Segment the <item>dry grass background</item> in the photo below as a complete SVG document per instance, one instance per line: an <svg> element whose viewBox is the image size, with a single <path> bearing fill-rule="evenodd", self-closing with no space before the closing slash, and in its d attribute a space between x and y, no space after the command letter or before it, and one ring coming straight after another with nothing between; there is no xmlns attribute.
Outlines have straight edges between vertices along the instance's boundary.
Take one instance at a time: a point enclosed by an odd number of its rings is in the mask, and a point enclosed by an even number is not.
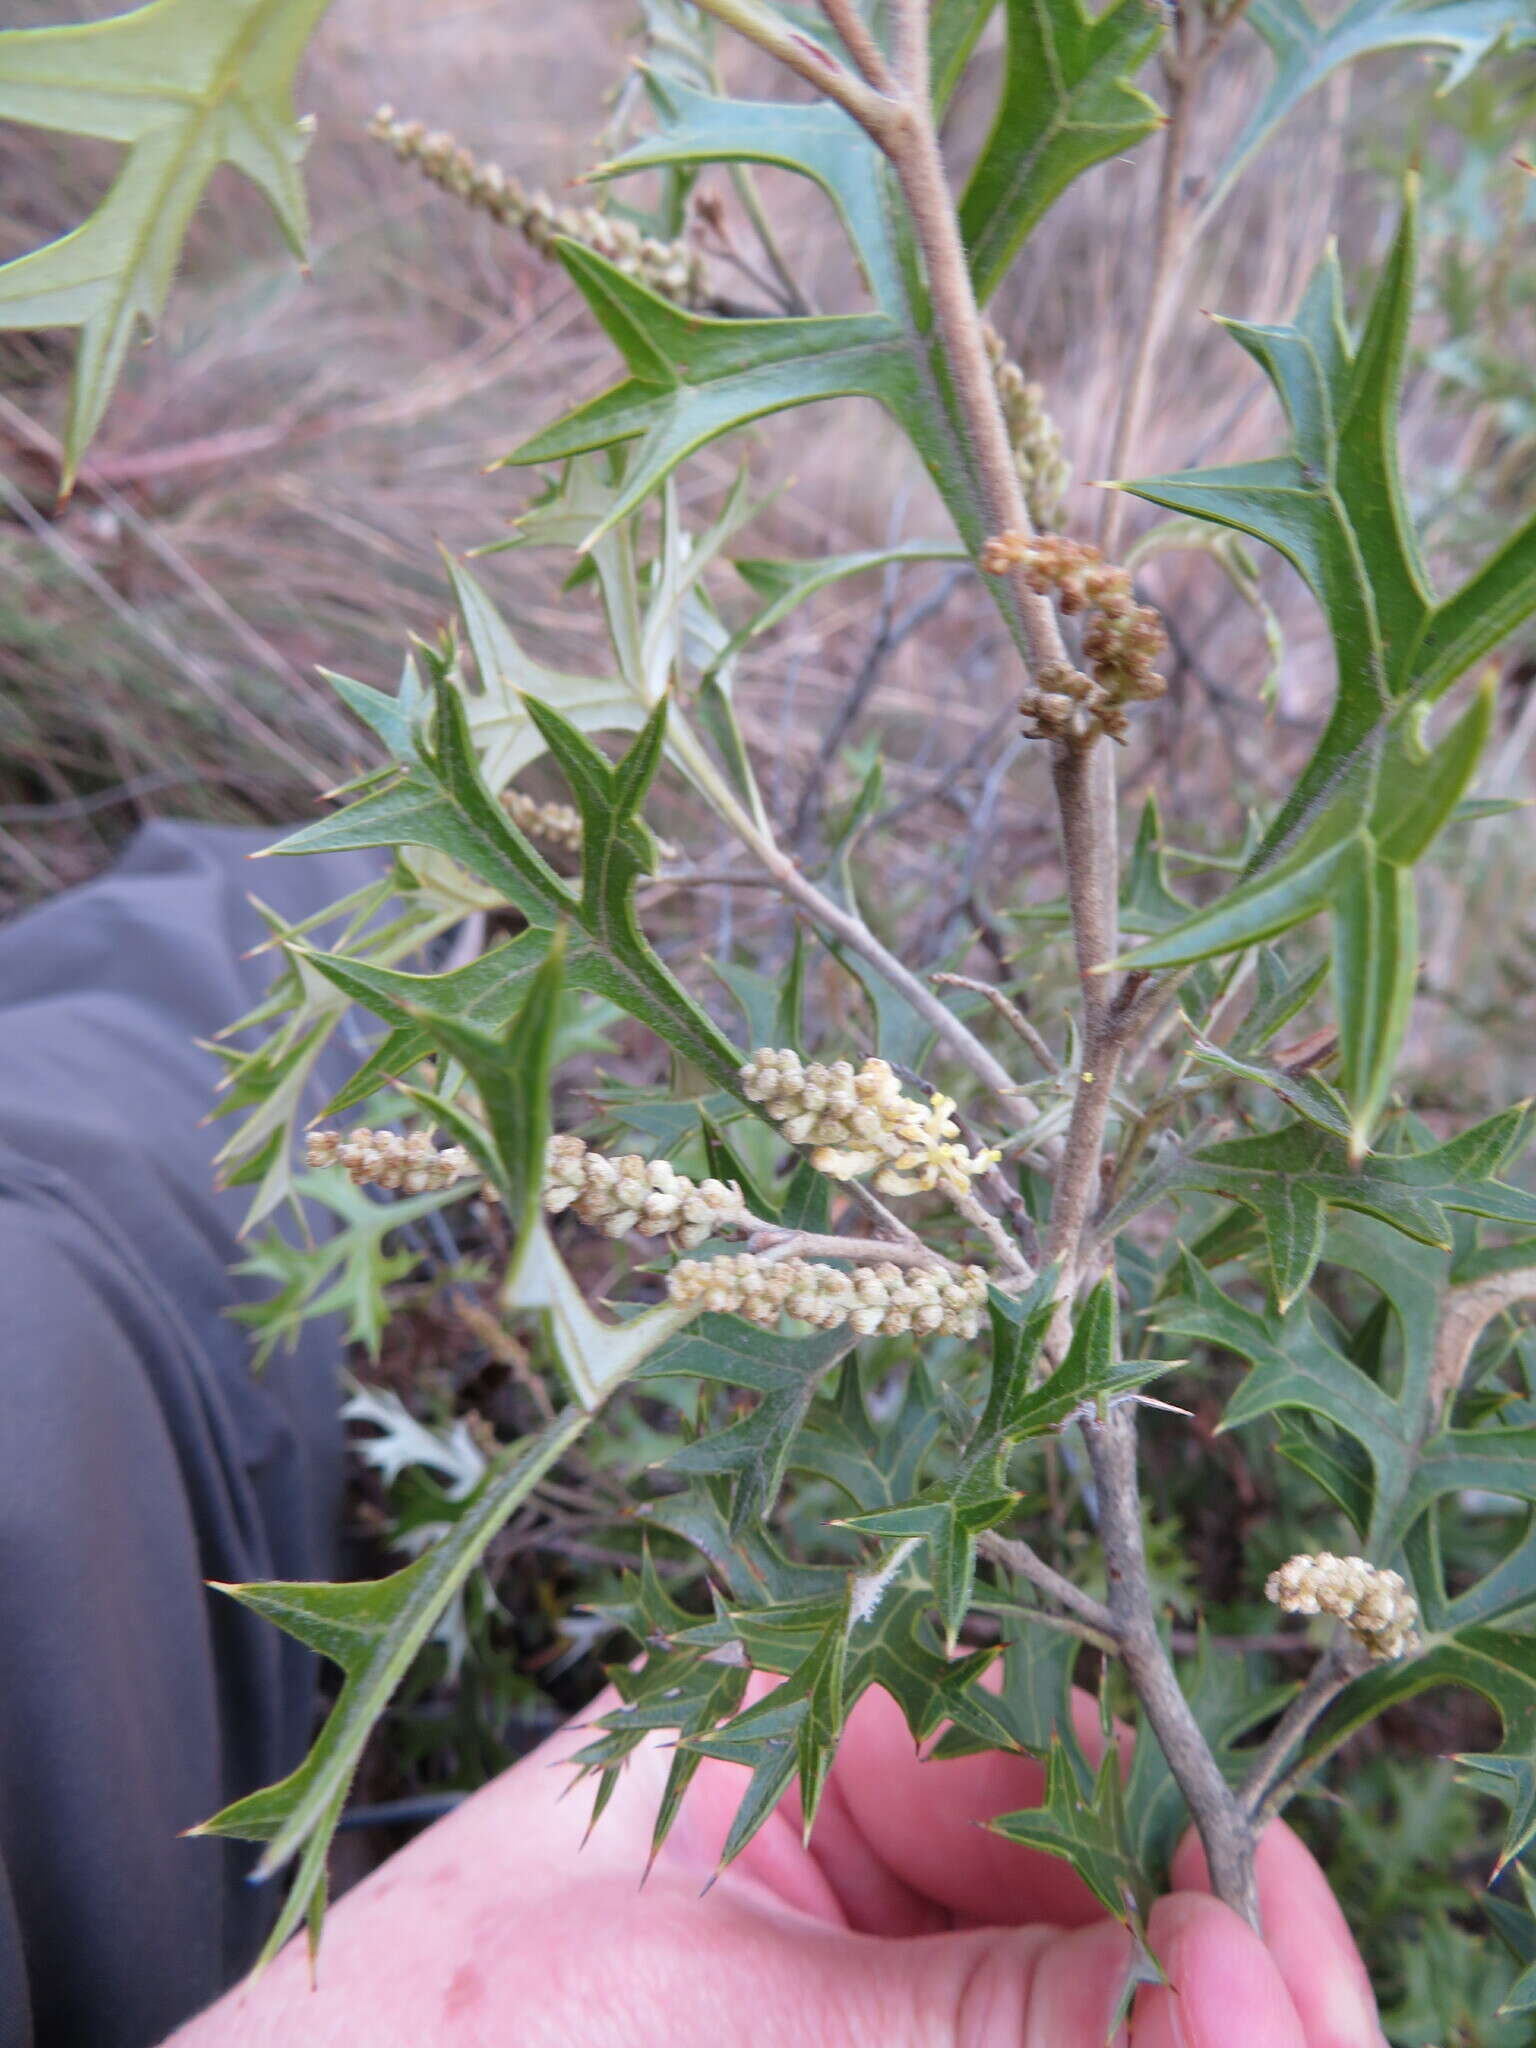
<svg viewBox="0 0 1536 2048"><path fill-rule="evenodd" d="M0 910L87 875L150 812L278 821L300 816L354 758L356 738L313 673L317 662L378 683L396 674L407 632L432 633L448 614L437 544L459 553L496 536L528 499L529 473L483 469L536 425L611 380L614 358L570 287L518 237L440 195L363 134L370 111L386 98L556 194L593 159L609 91L628 61L626 0L534 8L524 0L337 0L308 61L299 101L319 117L309 170L315 228L313 274L302 278L276 244L259 199L224 173L199 221L161 335L135 356L73 502L54 515L52 442L67 396L68 337L0 337L0 454L12 494L0 511ZM920 905L920 948L937 951L971 923L1056 893L1043 759L1015 735L1016 670L982 592L964 582L890 655L854 740L878 719L890 754L880 869L890 903ZM1196 251L1136 468L1151 472L1273 448L1279 416L1257 372L1200 309L1284 317L1331 230L1340 231L1347 268L1368 267L1390 226L1382 182L1346 135L1401 157L1413 121L1394 73L1365 70L1318 93L1251 170ZM1123 780L1133 801L1156 789L1187 842L1234 828L1243 802L1273 797L1315 727L1330 675L1318 614L1282 564L1262 565L1288 644L1276 704L1260 702L1267 659L1258 622L1210 562L1175 555L1148 572L1177 632L1169 696L1137 721ZM1089 532L1119 379L1146 284L1156 147L1084 179L1039 232L993 310L1013 349L1044 384L1078 474L1063 523ZM747 552L815 555L944 531L943 518L884 418L851 402L791 414L746 444L756 483L781 492L747 537ZM940 586L940 570L917 567L884 591L874 576L836 587L755 648L743 664L738 703L777 808L789 817L877 630ZM0 256L35 244L80 218L111 163L60 138L0 129ZM540 653L595 658L585 602L559 594L560 563L516 552L485 563L484 577ZM800 279L821 303L847 302L846 258L829 207L796 180L767 173L761 185ZM1407 395L1408 474L1442 476L1486 445L1490 423L1475 406L1448 423L1429 408L1432 379L1415 373ZM1263 64L1237 40L1207 93L1193 172L1215 163L1250 105ZM963 167L989 122L996 61L983 52L949 121L953 159ZM744 449L735 443L689 463L682 492L702 510L728 485ZM732 51L732 80L778 89ZM43 0L13 0L13 20L50 18ZM1436 968L1449 981L1466 969L1453 940Z"/></svg>

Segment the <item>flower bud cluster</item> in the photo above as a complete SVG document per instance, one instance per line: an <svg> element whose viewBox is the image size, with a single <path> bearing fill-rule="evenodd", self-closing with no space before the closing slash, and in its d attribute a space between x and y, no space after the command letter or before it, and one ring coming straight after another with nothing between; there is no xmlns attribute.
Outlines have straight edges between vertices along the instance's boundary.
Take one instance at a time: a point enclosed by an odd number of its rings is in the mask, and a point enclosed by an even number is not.
<svg viewBox="0 0 1536 2048"><path fill-rule="evenodd" d="M980 1267L967 1267L960 1278L941 1267L902 1267L886 1262L847 1270L794 1257L773 1258L748 1253L705 1260L682 1260L668 1276L668 1293L674 1302L737 1315L771 1329L782 1313L827 1331L846 1325L859 1335L946 1334L974 1338L986 1299L986 1278Z"/></svg>
<svg viewBox="0 0 1536 2048"><path fill-rule="evenodd" d="M1022 565L1028 586L1039 595L1054 593L1064 614L1092 611L1080 643L1088 674L1063 664L1041 670L1021 706L1034 737L1085 737L1096 728L1121 741L1128 730L1124 704L1161 697L1167 684L1153 666L1167 642L1157 611L1136 601L1129 571L1105 562L1097 547L1057 534L1027 535L1011 532L987 540L980 562L986 573L1001 575Z"/></svg>
<svg viewBox="0 0 1536 2048"><path fill-rule="evenodd" d="M849 1180L873 1172L878 1190L897 1195L924 1193L938 1187L960 1197L969 1193L971 1180L988 1169L999 1155L992 1151L970 1154L961 1142L952 1099L935 1094L926 1107L903 1094L895 1074L884 1060L870 1057L857 1071L848 1061L804 1065L793 1049L759 1048L739 1071L747 1098L761 1104L792 1144L813 1146L812 1165L834 1179Z"/></svg>
<svg viewBox="0 0 1536 2048"><path fill-rule="evenodd" d="M1312 1615L1327 1613L1341 1621L1377 1661L1395 1660L1422 1647L1415 1625L1419 1609L1402 1576L1393 1570L1377 1568L1358 1556L1340 1557L1327 1553L1294 1555L1267 1578L1265 1595L1285 1612Z"/></svg>
<svg viewBox="0 0 1536 2048"><path fill-rule="evenodd" d="M387 104L379 108L368 125L368 135L390 146L400 162L415 162L424 175L445 190L490 214L498 222L517 228L533 248L543 255L557 236L580 242L663 296L689 306L702 305L710 295L703 254L684 242L662 242L646 236L629 220L590 208L557 207L542 189L529 194L518 179L494 163L482 164L447 131L428 131L420 121L401 122Z"/></svg>
<svg viewBox="0 0 1536 2048"><path fill-rule="evenodd" d="M696 1184L664 1160L647 1160L637 1154L610 1158L589 1148L573 1134L557 1134L548 1141L542 1197L545 1210L554 1215L572 1208L582 1221L614 1239L633 1231L644 1237L671 1236L689 1250L726 1231L749 1228L750 1218L739 1186L710 1178Z"/></svg>
<svg viewBox="0 0 1536 2048"><path fill-rule="evenodd" d="M582 823L580 815L574 807L558 802L542 802L518 790L508 789L502 793L501 801L512 821L529 837L543 840L558 850L578 856L582 845Z"/></svg>
<svg viewBox="0 0 1536 2048"><path fill-rule="evenodd" d="M388 1191L417 1194L444 1189L472 1171L471 1159L463 1147L451 1146L439 1150L428 1133L419 1131L404 1135L389 1130L358 1127L345 1136L336 1131L313 1131L306 1138L306 1163L314 1169L342 1165L355 1185L376 1185Z"/></svg>
<svg viewBox="0 0 1536 2048"><path fill-rule="evenodd" d="M1043 387L1027 378L1019 363L1009 358L1003 337L990 323L983 323L982 336L992 368L993 379L1007 428L1030 517L1039 528L1052 527L1071 477L1071 468L1063 455L1060 433L1046 408Z"/></svg>

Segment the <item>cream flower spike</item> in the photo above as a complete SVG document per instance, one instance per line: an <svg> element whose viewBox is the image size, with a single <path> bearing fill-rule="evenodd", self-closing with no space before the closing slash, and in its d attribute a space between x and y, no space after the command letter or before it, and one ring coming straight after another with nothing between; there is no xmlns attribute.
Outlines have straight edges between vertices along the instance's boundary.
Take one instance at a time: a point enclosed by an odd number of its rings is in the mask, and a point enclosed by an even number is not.
<svg viewBox="0 0 1536 2048"><path fill-rule="evenodd" d="M389 1130L358 1127L345 1136L336 1131L313 1131L306 1138L305 1161L312 1169L341 1165L355 1185L376 1185L388 1191L416 1194L444 1189L474 1169L468 1153L459 1145L438 1149L430 1135L420 1131L405 1136Z"/></svg>
<svg viewBox="0 0 1536 2048"><path fill-rule="evenodd" d="M709 1178L697 1184L663 1160L647 1160L638 1155L610 1157L589 1148L578 1136L559 1133L548 1140L542 1202L551 1215L570 1209L584 1222L613 1239L635 1232L646 1237L672 1236L686 1249L693 1249L714 1235L748 1227L749 1217L740 1187Z"/></svg>
<svg viewBox="0 0 1536 2048"><path fill-rule="evenodd" d="M847 1325L859 1335L944 1334L975 1338L987 1295L985 1273L972 1265L958 1277L940 1267L899 1267L888 1262L845 1270L792 1257L781 1258L745 1253L711 1259L681 1261L668 1277L668 1294L674 1302L740 1316L772 1329L782 1313L823 1330Z"/></svg>
<svg viewBox="0 0 1536 2048"><path fill-rule="evenodd" d="M889 1194L912 1195L940 1188L961 1198L969 1193L971 1180L988 1170L999 1156L994 1150L971 1154L961 1142L951 1097L935 1094L926 1106L904 1095L892 1068L881 1058L868 1058L857 1071L848 1061L804 1064L793 1049L760 1048L739 1071L745 1093L779 1124L792 1144L810 1146L813 1166L833 1179L849 1180L873 1173L876 1189Z"/></svg>

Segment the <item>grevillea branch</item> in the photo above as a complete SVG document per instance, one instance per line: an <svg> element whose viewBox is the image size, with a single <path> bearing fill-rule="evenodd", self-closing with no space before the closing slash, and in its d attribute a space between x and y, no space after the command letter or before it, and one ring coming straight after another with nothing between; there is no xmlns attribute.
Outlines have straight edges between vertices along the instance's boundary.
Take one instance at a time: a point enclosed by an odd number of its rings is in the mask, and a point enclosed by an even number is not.
<svg viewBox="0 0 1536 2048"><path fill-rule="evenodd" d="M770 22L747 0L701 0L706 9L810 80L853 115L887 156L907 205L926 272L933 320L994 536L1026 541L1033 534L932 117L927 62L928 10L924 0L895 0L891 10L896 76L893 89L878 90L828 59L831 80L822 78L780 19ZM1113 751L1093 726L1052 741L1054 774L1084 1015L1086 1057L1056 1178L1047 1253L1059 1263L1063 1315L1080 1278L1080 1253L1098 1203L1101 1163L1115 1074L1130 1022L1105 972L1117 949L1118 866ZM1085 1430L1100 1498L1100 1524L1110 1582L1109 1612L1127 1673L1199 1828L1217 1895L1258 1925L1251 1831L1182 1693L1158 1630L1142 1543L1134 1419L1126 1409ZM1045 692L1054 678L1074 675L1053 604L1032 586L1024 558L1007 550L987 566L1008 577L1021 610L1033 682ZM927 988L920 1002L905 971L880 947L881 963L916 1009L953 1046L955 1021ZM793 896L814 893L779 849L754 849ZM967 1047L969 1066L997 1088L992 1054ZM1060 1358L1062 1329L1053 1332L1047 1355ZM874 960L867 932L860 934L863 957Z"/></svg>
<svg viewBox="0 0 1536 2048"><path fill-rule="evenodd" d="M1128 1406L1113 1411L1104 1422L1085 1424L1084 1433L1100 1500L1100 1523L1113 1632L1136 1695L1195 1821L1216 1895L1258 1929L1259 1905L1253 1863L1254 1831L1226 1782L1180 1685L1157 1628L1143 1541L1137 1468L1134 1409Z"/></svg>

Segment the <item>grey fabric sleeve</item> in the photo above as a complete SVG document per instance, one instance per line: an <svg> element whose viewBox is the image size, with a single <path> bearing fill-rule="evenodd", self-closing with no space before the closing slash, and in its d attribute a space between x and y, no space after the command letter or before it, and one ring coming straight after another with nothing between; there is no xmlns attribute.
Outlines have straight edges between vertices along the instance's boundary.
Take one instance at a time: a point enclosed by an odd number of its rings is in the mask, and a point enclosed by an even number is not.
<svg viewBox="0 0 1536 2048"><path fill-rule="evenodd" d="M312 1324L298 1350L253 1377L248 1334L228 1318L246 1192L214 1193L211 1161L224 1129L204 1127L220 1067L196 1045L253 1004L271 975L271 959L242 960L264 931L244 892L252 886L290 917L318 909L377 870L364 855L245 865L267 835L161 823L146 827L113 871L0 930L0 2048L144 2048L213 1996L251 1961L276 1902L243 1882L252 1854L244 1844L179 1840L179 1831L297 1765L311 1731L315 1676L310 1656L202 1582L333 1575L341 1489L337 1329ZM314 1109L347 1071L341 1052L313 1078Z"/></svg>

